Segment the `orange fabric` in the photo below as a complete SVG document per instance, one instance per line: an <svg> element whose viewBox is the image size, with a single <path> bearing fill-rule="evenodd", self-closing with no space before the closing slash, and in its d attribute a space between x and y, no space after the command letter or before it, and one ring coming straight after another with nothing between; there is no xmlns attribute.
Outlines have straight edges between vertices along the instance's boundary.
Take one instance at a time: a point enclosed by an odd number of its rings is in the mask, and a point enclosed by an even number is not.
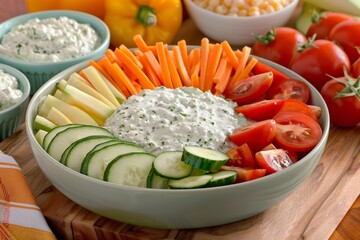
<svg viewBox="0 0 360 240"><path fill-rule="evenodd" d="M0 240L36 240L40 239L43 240L55 240L56 238L48 226L44 217L41 212L41 209L38 207L24 176L16 161L11 157L1 153L0 150Z"/></svg>

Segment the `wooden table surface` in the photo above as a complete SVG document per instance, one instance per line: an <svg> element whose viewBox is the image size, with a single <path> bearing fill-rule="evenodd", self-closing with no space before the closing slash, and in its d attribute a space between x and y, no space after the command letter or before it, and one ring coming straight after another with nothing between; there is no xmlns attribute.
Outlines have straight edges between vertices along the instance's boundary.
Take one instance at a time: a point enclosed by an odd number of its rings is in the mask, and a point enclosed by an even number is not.
<svg viewBox="0 0 360 240"><path fill-rule="evenodd" d="M282 202L264 213L242 221L217 227L187 230L163 230L140 227L110 220L90 212L71 201L50 184L37 165L29 145L23 124L16 132L0 143L0 150L14 157L21 167L33 193L49 224L59 239L255 239L285 239L345 240L360 239L360 127L349 129L331 128L326 149L318 165L312 174L298 190ZM9 18L26 12L25 0L0 0L0 23ZM203 36L191 20L187 18L175 40L184 39L190 44L198 45Z"/></svg>

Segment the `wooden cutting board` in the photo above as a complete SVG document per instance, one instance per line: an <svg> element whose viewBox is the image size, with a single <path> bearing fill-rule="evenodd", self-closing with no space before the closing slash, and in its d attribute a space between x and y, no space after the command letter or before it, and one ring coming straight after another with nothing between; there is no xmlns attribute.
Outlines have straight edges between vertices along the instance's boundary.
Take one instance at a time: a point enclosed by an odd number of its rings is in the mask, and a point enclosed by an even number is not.
<svg viewBox="0 0 360 240"><path fill-rule="evenodd" d="M59 239L154 239L191 239L195 240L224 239L282 239L313 239L317 240L328 239L333 234L332 239L358 239L360 214L354 215L358 217L355 221L356 225L345 225L352 228L332 234L360 193L360 127L349 129L331 128L329 138L325 152L318 165L312 174L301 187L281 203L263 213L248 219L230 224L216 227L186 230L164 230L141 227L114 221L100 216L85 209L74 203L53 187L40 170L32 154L23 125L18 131L0 143L0 150L14 157L20 165L33 193L49 224Z"/></svg>

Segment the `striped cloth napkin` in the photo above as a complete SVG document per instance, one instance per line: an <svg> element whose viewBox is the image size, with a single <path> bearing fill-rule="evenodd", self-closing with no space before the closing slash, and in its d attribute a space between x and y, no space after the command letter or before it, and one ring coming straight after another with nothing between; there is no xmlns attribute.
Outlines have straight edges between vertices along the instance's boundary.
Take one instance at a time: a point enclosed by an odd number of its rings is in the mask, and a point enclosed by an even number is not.
<svg viewBox="0 0 360 240"><path fill-rule="evenodd" d="M16 161L11 157L0 152L0 240L53 240L57 238L55 236L52 232L46 222L41 210L37 205L24 176Z"/></svg>

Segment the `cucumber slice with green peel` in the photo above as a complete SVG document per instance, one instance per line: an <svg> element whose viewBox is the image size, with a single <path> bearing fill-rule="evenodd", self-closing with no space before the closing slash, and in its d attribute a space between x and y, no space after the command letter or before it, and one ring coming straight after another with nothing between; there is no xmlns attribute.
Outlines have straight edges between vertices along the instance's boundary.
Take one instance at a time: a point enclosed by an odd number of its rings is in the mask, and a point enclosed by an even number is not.
<svg viewBox="0 0 360 240"><path fill-rule="evenodd" d="M52 140L56 135L64 130L68 129L69 128L73 127L82 126L79 124L69 124L60 126L54 128L46 134L43 140L43 142L42 146L45 151L47 151L49 145Z"/></svg>
<svg viewBox="0 0 360 240"><path fill-rule="evenodd" d="M113 139L109 141L101 143L95 146L87 155L89 155L89 156L98 150L104 147L115 144L122 143L126 143L132 145L136 145L136 144L131 142L125 141L115 138L116 139Z"/></svg>
<svg viewBox="0 0 360 240"><path fill-rule="evenodd" d="M160 176L156 174L153 168L152 168L149 173L148 177L147 178L147 188L160 189L169 189L168 183L168 179Z"/></svg>
<svg viewBox="0 0 360 240"><path fill-rule="evenodd" d="M147 187L147 178L152 168L152 166L155 156L149 153L144 152L140 153L137 153L132 153L126 154L119 156L112 161L108 164L104 173L104 180L110 182L124 185L128 186L141 187Z"/></svg>
<svg viewBox="0 0 360 240"><path fill-rule="evenodd" d="M80 173L81 165L87 154L89 152L97 145L104 142L108 142L110 140L114 139L113 137L109 136L96 135L94 136L89 136L78 140L72 144L67 148L63 154L60 162L74 170Z"/></svg>
<svg viewBox="0 0 360 240"><path fill-rule="evenodd" d="M211 173L206 175L192 176L190 176L179 179L169 179L168 184L171 188L180 189L184 189L201 188L207 186L207 184L211 181L212 177Z"/></svg>
<svg viewBox="0 0 360 240"><path fill-rule="evenodd" d="M226 154L216 150L201 147L195 146L185 146L183 151L182 160L183 161L188 164L196 168L208 171L215 171L219 170L221 166L225 165L228 160L229 160L229 156Z"/></svg>
<svg viewBox="0 0 360 240"><path fill-rule="evenodd" d="M207 185L207 187L213 187L227 185L235 183L235 182L237 178L237 172L228 170L223 170L225 171L220 171L215 173L209 174L212 175L212 179Z"/></svg>
<svg viewBox="0 0 360 240"><path fill-rule="evenodd" d="M137 152L145 152L144 149L134 144L123 143L119 143L110 145L99 149L86 156L81 166L81 170L80 172L91 177L99 179L103 179L105 170L108 164L112 161L118 156L130 153Z"/></svg>
<svg viewBox="0 0 360 240"><path fill-rule="evenodd" d="M167 151L159 154L154 161L153 166L155 172L162 177L176 179L182 178L190 175L192 171L192 166L189 165L182 161L181 160L182 156L182 152L178 151Z"/></svg>
<svg viewBox="0 0 360 240"><path fill-rule="evenodd" d="M112 133L110 133L106 128L90 125L79 125L81 126L70 127L56 134L51 141L48 146L47 150L48 154L52 156L55 160L60 161L61 157L64 152L71 144L80 139L89 136L96 135L100 135L109 136L113 137Z"/></svg>

